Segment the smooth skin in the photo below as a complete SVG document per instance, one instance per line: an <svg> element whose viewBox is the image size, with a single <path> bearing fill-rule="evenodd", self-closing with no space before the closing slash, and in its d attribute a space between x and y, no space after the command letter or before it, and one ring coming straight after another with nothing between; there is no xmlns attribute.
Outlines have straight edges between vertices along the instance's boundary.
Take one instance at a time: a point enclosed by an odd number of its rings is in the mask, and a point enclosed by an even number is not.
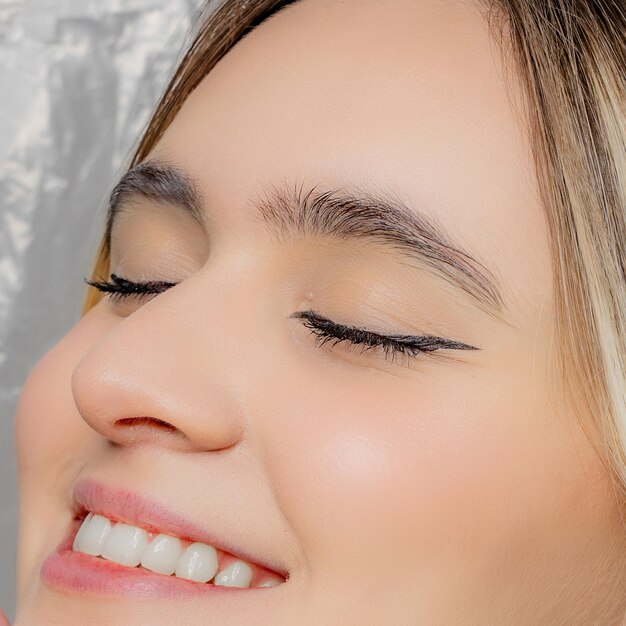
<svg viewBox="0 0 626 626"><path fill-rule="evenodd" d="M172 163L198 182L209 231L178 209L143 200L122 213L114 229L111 271L129 279L183 281L148 301L113 304L105 297L36 365L23 390L17 421L21 500L18 625L73 624L412 624L436 626L616 623L623 600L611 577L624 568L623 531L609 480L552 369L557 349L548 229L537 191L520 90L476 4L451 0L305 0L280 12L235 46L189 98L149 158ZM71 519L69 493L77 479L87 477L129 489L172 508L224 538L272 556L290 571L290 580L251 602L242 592L236 601L127 599L66 595L44 587L38 577L42 562L61 540ZM392 192L431 217L497 277L506 304L501 319L480 309L442 277L402 262L390 250L323 237L276 240L252 214L251 202L270 185L283 183ZM311 308L336 321L389 333L434 334L482 348L392 362L376 349L363 353L346 343L318 346L312 333L290 314ZM116 420L145 416L167 421L174 430L159 430L149 421Z"/></svg>

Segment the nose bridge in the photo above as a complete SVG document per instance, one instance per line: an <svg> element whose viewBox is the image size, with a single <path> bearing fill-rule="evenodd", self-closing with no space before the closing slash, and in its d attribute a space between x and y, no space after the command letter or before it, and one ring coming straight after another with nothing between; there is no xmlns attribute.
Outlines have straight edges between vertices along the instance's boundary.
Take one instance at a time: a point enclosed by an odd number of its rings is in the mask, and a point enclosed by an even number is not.
<svg viewBox="0 0 626 626"><path fill-rule="evenodd" d="M72 374L72 389L76 405L83 418L95 430L108 439L123 445L148 440L179 449L201 450L222 449L235 445L241 439L244 428L244 411L239 399L238 374L243 355L242 329L248 328L249 307L244 307L245 285L231 280L212 281L199 273L140 307L110 330L83 357Z"/></svg>

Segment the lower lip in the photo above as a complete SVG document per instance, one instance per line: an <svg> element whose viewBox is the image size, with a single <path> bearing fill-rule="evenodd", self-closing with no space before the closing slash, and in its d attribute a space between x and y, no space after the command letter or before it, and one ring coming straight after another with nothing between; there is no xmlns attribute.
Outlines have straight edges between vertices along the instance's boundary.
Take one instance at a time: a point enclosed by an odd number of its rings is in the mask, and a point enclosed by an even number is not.
<svg viewBox="0 0 626 626"><path fill-rule="evenodd" d="M43 562L40 574L43 581L47 586L65 592L80 594L91 593L101 595L116 595L164 598L178 598L182 596L193 596L209 594L228 594L254 591L254 589L218 586L206 583L200 583L154 573L142 568L131 568L104 559L73 551L73 540L83 520L75 520L68 535L61 543Z"/></svg>

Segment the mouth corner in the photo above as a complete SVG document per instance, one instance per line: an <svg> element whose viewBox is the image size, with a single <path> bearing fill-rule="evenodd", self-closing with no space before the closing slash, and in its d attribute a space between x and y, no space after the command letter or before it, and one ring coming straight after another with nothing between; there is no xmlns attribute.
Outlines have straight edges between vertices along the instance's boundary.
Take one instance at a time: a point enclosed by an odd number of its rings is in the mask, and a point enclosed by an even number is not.
<svg viewBox="0 0 626 626"><path fill-rule="evenodd" d="M72 515L72 522L80 521L84 521L89 513L86 507L82 505L75 500L73 500L71 511Z"/></svg>

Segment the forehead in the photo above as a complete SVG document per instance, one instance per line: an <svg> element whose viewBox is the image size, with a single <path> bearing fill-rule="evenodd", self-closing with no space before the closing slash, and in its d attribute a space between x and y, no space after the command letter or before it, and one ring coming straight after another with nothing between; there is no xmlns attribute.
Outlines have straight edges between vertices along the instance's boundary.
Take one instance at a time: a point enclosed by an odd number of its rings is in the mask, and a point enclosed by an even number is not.
<svg viewBox="0 0 626 626"><path fill-rule="evenodd" d="M247 219L241 207L269 183L288 180L389 191L433 217L499 279L509 304L528 316L528 307L541 306L549 292L549 253L546 220L538 200L529 138L522 118L523 100L512 66L507 68L483 14L474 3L436 0L428 1L304 0L276 14L235 45L191 95L153 152L154 156L174 160L196 177L218 218L243 225Z"/></svg>

